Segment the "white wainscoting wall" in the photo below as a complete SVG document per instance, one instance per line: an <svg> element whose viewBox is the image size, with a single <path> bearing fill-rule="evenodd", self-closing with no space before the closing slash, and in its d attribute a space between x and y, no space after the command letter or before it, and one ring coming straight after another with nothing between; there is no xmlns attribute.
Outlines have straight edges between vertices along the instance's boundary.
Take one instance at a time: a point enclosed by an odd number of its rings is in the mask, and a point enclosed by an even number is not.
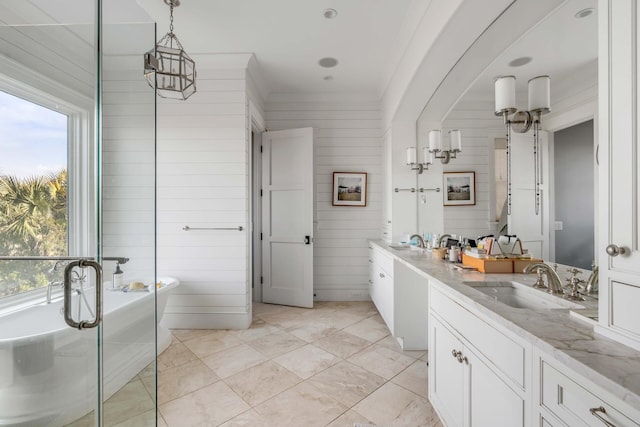
<svg viewBox="0 0 640 427"><path fill-rule="evenodd" d="M162 99L158 101L158 274L178 277L182 284L170 297L165 314L166 325L173 328L247 328L251 320L247 283L248 261L247 255L248 191L247 144L247 94L246 71L244 67L226 69L198 69L197 93L185 102ZM244 231L182 230L186 226L197 228L232 227L242 226Z"/></svg>

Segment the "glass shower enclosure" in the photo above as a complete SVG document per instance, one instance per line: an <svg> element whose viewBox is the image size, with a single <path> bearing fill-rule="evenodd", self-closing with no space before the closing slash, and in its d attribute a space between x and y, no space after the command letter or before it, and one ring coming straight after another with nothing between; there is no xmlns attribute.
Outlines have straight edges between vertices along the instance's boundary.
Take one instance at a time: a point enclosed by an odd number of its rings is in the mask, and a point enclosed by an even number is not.
<svg viewBox="0 0 640 427"><path fill-rule="evenodd" d="M107 0L0 0L0 426L71 426L113 425L128 422L132 425L157 425L156 354L171 337L157 334L157 304L166 285L156 275L156 96L143 77L143 54L156 44L155 25L135 1Z"/></svg>

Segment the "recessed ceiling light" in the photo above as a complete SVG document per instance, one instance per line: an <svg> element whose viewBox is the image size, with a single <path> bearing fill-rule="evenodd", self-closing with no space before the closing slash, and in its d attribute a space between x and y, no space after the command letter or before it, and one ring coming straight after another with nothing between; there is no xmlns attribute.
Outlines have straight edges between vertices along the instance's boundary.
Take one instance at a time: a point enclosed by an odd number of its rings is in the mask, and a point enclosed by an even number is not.
<svg viewBox="0 0 640 427"><path fill-rule="evenodd" d="M580 19L585 18L591 15L594 11L594 9L592 8L586 8L577 12L574 16L576 19Z"/></svg>
<svg viewBox="0 0 640 427"><path fill-rule="evenodd" d="M334 58L330 57L321 58L318 62L321 67L327 68L331 68L335 67L338 63L338 60Z"/></svg>
<svg viewBox="0 0 640 427"><path fill-rule="evenodd" d="M323 14L324 18L329 19L334 19L337 15L338 14L336 10L331 8L330 8L323 10Z"/></svg>
<svg viewBox="0 0 640 427"><path fill-rule="evenodd" d="M325 76L323 78L324 81L331 81L333 80L333 76L329 75Z"/></svg>
<svg viewBox="0 0 640 427"><path fill-rule="evenodd" d="M508 63L509 66L514 67L519 67L527 64L531 62L533 58L528 56L526 57L520 57L513 60Z"/></svg>

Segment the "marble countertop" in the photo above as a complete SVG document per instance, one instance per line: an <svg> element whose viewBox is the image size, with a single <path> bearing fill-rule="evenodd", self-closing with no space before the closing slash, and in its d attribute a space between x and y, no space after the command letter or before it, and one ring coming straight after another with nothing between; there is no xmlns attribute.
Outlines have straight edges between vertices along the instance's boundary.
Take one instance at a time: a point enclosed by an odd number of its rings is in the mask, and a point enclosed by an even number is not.
<svg viewBox="0 0 640 427"><path fill-rule="evenodd" d="M440 260L432 259L429 252L407 249L395 250L383 241L370 241L375 245L393 255L396 259L424 276L446 285L447 291L462 304L472 308L503 326L545 353L552 356L574 371L606 390L635 409L640 410L640 352L594 332L593 323L570 314L569 309L555 309L540 311L511 307L493 299L464 283L472 281L514 281L529 285L535 283L535 275L515 274L487 274L474 271L465 271L455 268L453 264ZM591 299L580 305L585 305L591 311L597 307L597 301Z"/></svg>

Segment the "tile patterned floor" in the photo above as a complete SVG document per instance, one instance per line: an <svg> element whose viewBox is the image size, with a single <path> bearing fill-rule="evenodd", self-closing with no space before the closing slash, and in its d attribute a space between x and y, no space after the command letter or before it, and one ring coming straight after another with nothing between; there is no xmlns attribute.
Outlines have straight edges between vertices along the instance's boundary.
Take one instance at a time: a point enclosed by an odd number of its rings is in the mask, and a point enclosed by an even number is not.
<svg viewBox="0 0 640 427"><path fill-rule="evenodd" d="M194 426L253 427L321 426L336 427L352 427L356 423L393 427L443 427L427 399L427 377L426 352L402 351L371 302L321 302L311 309L262 304L254 304L254 322L249 330L174 330L172 345L158 357L158 378L159 426L176 427ZM143 425L153 414L147 406L149 402L135 404L135 399L127 397L128 420L113 420L115 425ZM121 392L136 393L139 388L152 386L152 380L141 374L110 399L117 405Z"/></svg>

